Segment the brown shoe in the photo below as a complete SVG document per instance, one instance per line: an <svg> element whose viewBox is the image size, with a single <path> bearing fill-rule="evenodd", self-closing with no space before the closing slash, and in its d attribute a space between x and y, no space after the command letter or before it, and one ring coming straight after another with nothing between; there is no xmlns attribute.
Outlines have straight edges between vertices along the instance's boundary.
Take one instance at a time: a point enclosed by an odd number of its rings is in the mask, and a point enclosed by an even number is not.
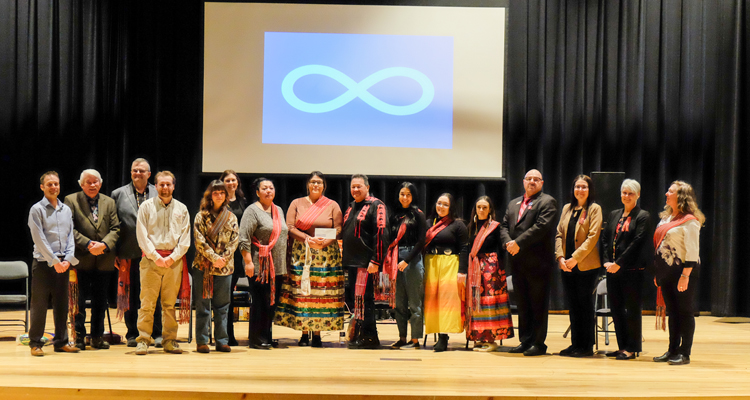
<svg viewBox="0 0 750 400"><path fill-rule="evenodd" d="M208 345L206 344L199 344L197 347L197 352L200 353L209 353L210 351L210 349Z"/></svg>
<svg viewBox="0 0 750 400"><path fill-rule="evenodd" d="M54 352L58 352L77 353L80 352L80 349L69 344L65 344L64 346L57 348L59 347L54 348Z"/></svg>
<svg viewBox="0 0 750 400"><path fill-rule="evenodd" d="M31 355L39 357L40 356L44 356L44 352L42 348L40 347L31 347Z"/></svg>
<svg viewBox="0 0 750 400"><path fill-rule="evenodd" d="M176 341L172 339L168 340L164 340L163 343L164 352L168 353L177 354L182 354L182 349L181 349Z"/></svg>
<svg viewBox="0 0 750 400"><path fill-rule="evenodd" d="M225 345L217 344L216 347L216 351L223 352L231 352L231 348L229 345Z"/></svg>

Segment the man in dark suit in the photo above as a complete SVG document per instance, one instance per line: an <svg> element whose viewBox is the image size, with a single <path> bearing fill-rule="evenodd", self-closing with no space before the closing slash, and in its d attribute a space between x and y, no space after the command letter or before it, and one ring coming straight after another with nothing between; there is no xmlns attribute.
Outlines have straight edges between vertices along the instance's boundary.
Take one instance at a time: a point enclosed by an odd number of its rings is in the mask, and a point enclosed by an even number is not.
<svg viewBox="0 0 750 400"><path fill-rule="evenodd" d="M520 345L510 350L509 353L522 353L526 356L534 356L546 354L547 347L544 343L547 335L549 298L551 277L554 267L554 239L557 211L557 203L554 198L541 192L543 185L542 174L537 170L533 169L527 172L523 181L525 194L511 201L508 206L501 225L500 233L503 246L510 255L514 290L518 308L519 332Z"/></svg>
<svg viewBox="0 0 750 400"><path fill-rule="evenodd" d="M105 311L108 306L108 290L111 274L114 269L115 245L119 236L120 226L114 199L99 193L102 183L101 175L95 169L87 169L82 172L79 182L82 191L66 196L64 203L72 209L74 227L75 255L79 262L75 269L77 274L79 290L78 303L79 311L75 318L76 347L85 350L86 329L84 324L86 317L86 299L91 298L91 347L98 349L109 349L109 344L103 340Z"/></svg>
<svg viewBox="0 0 750 400"><path fill-rule="evenodd" d="M127 311L124 311L124 319L127 329L126 338L128 347L137 347L136 338L140 335L137 328L138 312L140 305L140 272L139 265L142 253L136 238L136 222L139 208L142 203L149 199L157 196L156 188L147 182L151 174L149 162L141 157L132 162L131 169L131 182L113 191L111 196L115 201L121 224L120 236L116 246L119 268L127 275L129 283L127 288L122 278L119 283L119 289L127 298L122 300L127 302ZM161 347L161 337L162 327L160 302L157 301L154 314L153 337L156 343L156 347ZM118 312L126 306L118 304Z"/></svg>

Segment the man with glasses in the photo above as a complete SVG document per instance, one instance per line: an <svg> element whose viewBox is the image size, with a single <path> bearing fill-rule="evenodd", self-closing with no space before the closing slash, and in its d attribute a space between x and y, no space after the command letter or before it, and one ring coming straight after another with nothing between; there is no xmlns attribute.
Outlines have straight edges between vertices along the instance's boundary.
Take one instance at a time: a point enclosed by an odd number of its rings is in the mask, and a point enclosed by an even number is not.
<svg viewBox="0 0 750 400"><path fill-rule="evenodd" d="M142 254L136 238L136 223L138 210L145 201L157 196L155 186L147 182L151 174L149 162L142 158L138 158L132 162L131 171L131 182L113 191L111 196L115 201L121 226L119 238L116 246L117 266L119 271L118 290L118 316L124 318L127 329L126 338L128 347L136 347L139 334L137 327L138 313L140 306L140 274L139 265ZM161 347L162 337L161 303L157 300L154 314L153 331L152 335L156 343L156 347Z"/></svg>
<svg viewBox="0 0 750 400"><path fill-rule="evenodd" d="M508 251L518 312L520 345L510 350L509 353L522 353L526 356L545 355L547 347L544 343L546 339L548 320L548 307L551 277L554 267L554 249L555 221L557 217L557 203L554 198L541 192L544 182L541 173L535 168L526 173L523 183L526 194L510 201L501 225L500 235L503 247Z"/></svg>

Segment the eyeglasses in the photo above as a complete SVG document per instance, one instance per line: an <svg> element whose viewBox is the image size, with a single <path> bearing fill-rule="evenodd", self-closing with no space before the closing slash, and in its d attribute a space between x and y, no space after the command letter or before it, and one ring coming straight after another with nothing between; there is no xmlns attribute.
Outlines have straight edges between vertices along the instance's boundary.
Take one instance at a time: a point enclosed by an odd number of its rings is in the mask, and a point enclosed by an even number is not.
<svg viewBox="0 0 750 400"><path fill-rule="evenodd" d="M587 186L575 186L574 188L575 190L579 190L584 191L589 190L589 187Z"/></svg>
<svg viewBox="0 0 750 400"><path fill-rule="evenodd" d="M543 180L542 178L534 177L528 177L523 179L526 181L529 182L542 182Z"/></svg>
<svg viewBox="0 0 750 400"><path fill-rule="evenodd" d="M143 169L132 169L131 172L134 173L140 174L144 174L151 171Z"/></svg>
<svg viewBox="0 0 750 400"><path fill-rule="evenodd" d="M317 181L309 181L309 184L313 186L321 186L325 183L323 181L319 181L315 180Z"/></svg>

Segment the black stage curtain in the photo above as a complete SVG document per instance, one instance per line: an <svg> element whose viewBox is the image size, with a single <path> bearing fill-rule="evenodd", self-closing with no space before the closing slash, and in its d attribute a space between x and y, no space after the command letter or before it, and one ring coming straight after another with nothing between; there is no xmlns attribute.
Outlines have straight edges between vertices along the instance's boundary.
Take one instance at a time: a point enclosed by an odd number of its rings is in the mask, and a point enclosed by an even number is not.
<svg viewBox="0 0 750 400"><path fill-rule="evenodd" d="M507 185L502 181L414 179L421 192L420 205L428 212L440 192L453 191L465 218L476 196L490 194L501 213L510 198L521 194L521 179L528 168L538 168L545 173L545 191L560 199L567 199L572 177L583 171L623 171L643 184L642 206L655 214L661 209L667 184L678 177L694 184L708 221L702 233L703 266L700 277L700 308L718 315L750 315L750 299L738 290L750 282L737 250L748 244L748 234L739 229L748 218L738 208L747 177L747 144L740 132L747 129L748 61L747 1L565 1L513 0L509 1L505 118L505 152ZM153 170L171 169L177 176L175 196L195 212L204 187L214 177L201 173L203 2L196 0L131 1L0 0L0 161L6 209L1 258L30 260L31 242L26 225L29 206L42 197L36 181L44 170L60 171L64 195L78 190L77 177L84 168L97 168L104 176L104 194L128 182L130 162L137 157L149 158ZM278 204L285 208L293 198L304 195L303 176L270 176L276 180ZM396 198L397 177L379 177L372 180L372 193L390 203ZM328 195L345 206L349 199L346 177L330 177ZM563 308L558 284L551 299L554 308ZM247 192L255 176L241 175Z"/></svg>

